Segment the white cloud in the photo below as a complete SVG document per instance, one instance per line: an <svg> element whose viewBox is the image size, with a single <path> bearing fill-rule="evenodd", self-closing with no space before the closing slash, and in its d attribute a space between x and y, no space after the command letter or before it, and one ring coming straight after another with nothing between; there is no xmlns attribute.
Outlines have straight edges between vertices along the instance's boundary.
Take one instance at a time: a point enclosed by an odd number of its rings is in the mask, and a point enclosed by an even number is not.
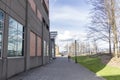
<svg viewBox="0 0 120 80"><path fill-rule="evenodd" d="M89 42L87 39L87 36L85 32L82 32L78 33L80 32L76 32L65 30L67 31L61 31L58 35L56 40L56 44L59 45L60 52L61 51L67 50L65 48L66 44L67 45L73 42L75 41L73 40L77 40L79 42L84 42L88 41ZM108 43L101 41L100 40L98 44L97 42L98 47L102 49L103 48L108 48ZM91 43L90 41L92 47L93 44L92 41Z"/></svg>
<svg viewBox="0 0 120 80"><path fill-rule="evenodd" d="M81 33L77 32L67 31L69 30L65 31L63 31L59 33L58 32L57 40L58 42L61 41L59 42L63 41L61 42L72 41L76 40L81 41L85 41L86 39L86 33L84 32L79 32Z"/></svg>
<svg viewBox="0 0 120 80"><path fill-rule="evenodd" d="M54 25L56 26L54 27L61 26L65 28L63 29L69 29L67 28L71 29L70 28L74 30L76 29L77 30L85 29L86 24L89 23L88 15L88 11L84 10L81 10L75 7L71 6L64 6L60 7L56 7L52 12L51 10L50 16L50 20L52 24L51 27Z"/></svg>
<svg viewBox="0 0 120 80"><path fill-rule="evenodd" d="M89 10L86 8L82 9L84 8L81 9L81 5L79 6L68 5L64 5L64 3L60 5L57 5L59 1L57 0L51 0L50 9L50 24L52 28L51 29L51 30L56 31L58 31L58 35L56 39L56 43L59 45L61 50L63 50L65 46L68 43L66 42L61 42L64 40L68 40L72 39L74 40L78 40L82 42L84 42L86 39L86 35L87 37L85 29L86 24L90 22L89 17L88 19L89 15ZM103 47L103 46L107 47L107 45L103 45L106 43L102 43L101 40L98 45L100 46L98 47Z"/></svg>
<svg viewBox="0 0 120 80"><path fill-rule="evenodd" d="M78 33L80 32L76 32L67 30L66 31L62 31L58 33L58 35L56 39L56 44L59 45L60 51L63 51L65 46L69 43L74 42L74 40L83 41L86 39L86 33L82 32Z"/></svg>
<svg viewBox="0 0 120 80"><path fill-rule="evenodd" d="M61 40L65 40L72 39L72 37L70 31L64 31L64 32L58 35L58 39Z"/></svg>
<svg viewBox="0 0 120 80"><path fill-rule="evenodd" d="M56 43L61 47L59 48L63 50L64 46L68 43L67 42L63 42L60 40L71 40L69 39L84 41L86 39L86 35L85 31L81 31L83 30L86 23L89 22L88 19L88 15L89 11L85 10L82 9L82 11L79 7L81 6L76 7L78 6L68 5L70 6L66 5L56 6L53 5L51 8L50 14L50 18L52 30L54 30L58 31L58 35L56 39ZM54 1L56 0L52 0Z"/></svg>

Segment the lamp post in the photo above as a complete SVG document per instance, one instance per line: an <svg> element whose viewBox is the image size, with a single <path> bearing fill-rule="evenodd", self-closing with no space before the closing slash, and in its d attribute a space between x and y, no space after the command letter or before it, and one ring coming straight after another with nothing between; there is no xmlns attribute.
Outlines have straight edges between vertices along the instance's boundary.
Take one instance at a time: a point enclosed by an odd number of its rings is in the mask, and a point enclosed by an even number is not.
<svg viewBox="0 0 120 80"><path fill-rule="evenodd" d="M76 47L77 49L76 44L77 43L75 39L75 63L77 63L77 50Z"/></svg>

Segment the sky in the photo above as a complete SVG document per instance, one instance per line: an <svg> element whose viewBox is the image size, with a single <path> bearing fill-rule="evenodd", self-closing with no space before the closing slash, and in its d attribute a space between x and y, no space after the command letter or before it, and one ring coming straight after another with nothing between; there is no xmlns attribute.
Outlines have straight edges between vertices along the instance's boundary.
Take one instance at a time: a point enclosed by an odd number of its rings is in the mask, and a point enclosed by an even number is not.
<svg viewBox="0 0 120 80"><path fill-rule="evenodd" d="M91 6L87 4L86 0L52 0L48 1L50 2L50 28L51 26L50 30L53 31L58 31L59 34L58 35L60 39L64 39L71 38L74 36L81 35L81 36L85 35L86 25L89 21L89 13Z"/></svg>
<svg viewBox="0 0 120 80"><path fill-rule="evenodd" d="M53 31L58 31L58 35L56 39L57 40L57 44L60 44L58 45L62 47L64 46L63 43L60 43L61 39L62 41L65 40L74 39L74 40L76 39L82 41L86 40L87 29L86 28L87 24L91 23L90 22L90 17L89 19L90 15L89 14L92 7L91 5L87 3L87 0L49 0L50 14L50 30Z"/></svg>

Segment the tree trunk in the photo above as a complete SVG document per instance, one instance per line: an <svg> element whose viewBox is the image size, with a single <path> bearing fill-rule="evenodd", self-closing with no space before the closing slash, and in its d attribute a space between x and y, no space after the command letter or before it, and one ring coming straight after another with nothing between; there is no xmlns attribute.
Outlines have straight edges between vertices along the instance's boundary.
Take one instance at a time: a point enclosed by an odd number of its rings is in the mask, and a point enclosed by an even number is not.
<svg viewBox="0 0 120 80"><path fill-rule="evenodd" d="M113 55L112 54L111 47L111 27L109 26L108 25L109 29L109 54Z"/></svg>
<svg viewBox="0 0 120 80"><path fill-rule="evenodd" d="M111 22L113 34L113 41L114 39L113 43L114 41L115 52L116 53L114 53L116 58L120 57L118 55L118 40L117 29L115 15L115 2L112 0L111 1L111 16L112 14L111 18L112 16L111 20L112 18Z"/></svg>

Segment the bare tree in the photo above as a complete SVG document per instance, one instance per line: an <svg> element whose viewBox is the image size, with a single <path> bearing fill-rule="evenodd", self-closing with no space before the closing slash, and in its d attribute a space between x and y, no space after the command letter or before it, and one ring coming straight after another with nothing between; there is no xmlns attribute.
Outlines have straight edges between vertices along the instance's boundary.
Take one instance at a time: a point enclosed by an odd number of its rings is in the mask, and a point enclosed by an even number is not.
<svg viewBox="0 0 120 80"><path fill-rule="evenodd" d="M105 6L106 11L108 16L109 24L111 26L113 37L114 51L114 55L115 57L119 57L118 50L119 50L118 47L118 32L116 22L116 17L115 13L116 15L115 11L116 13L115 5L115 1L117 0L111 0L107 1L109 0L104 0Z"/></svg>
<svg viewBox="0 0 120 80"><path fill-rule="evenodd" d="M102 40L108 42L109 42L109 52L111 55L111 26L109 24L108 16L106 11L105 4L104 0L92 0L88 1L93 5L93 7L90 14L91 14L91 23L88 27L88 38L92 38L93 40L92 41Z"/></svg>
<svg viewBox="0 0 120 80"><path fill-rule="evenodd" d="M100 39L106 41L106 39L109 43L109 51L111 54L111 42L113 42L114 50L114 55L115 57L119 57L119 45L118 47L119 41L119 36L118 32L119 32L117 21L118 23L120 20L120 15L118 14L118 10L120 10L120 6L118 6L118 1L120 0L90 0L90 1L93 6L92 12L92 16L91 19L92 17L91 23L92 21L92 25L89 26L89 37L92 37L94 39L98 40ZM91 33L91 36L90 35Z"/></svg>

